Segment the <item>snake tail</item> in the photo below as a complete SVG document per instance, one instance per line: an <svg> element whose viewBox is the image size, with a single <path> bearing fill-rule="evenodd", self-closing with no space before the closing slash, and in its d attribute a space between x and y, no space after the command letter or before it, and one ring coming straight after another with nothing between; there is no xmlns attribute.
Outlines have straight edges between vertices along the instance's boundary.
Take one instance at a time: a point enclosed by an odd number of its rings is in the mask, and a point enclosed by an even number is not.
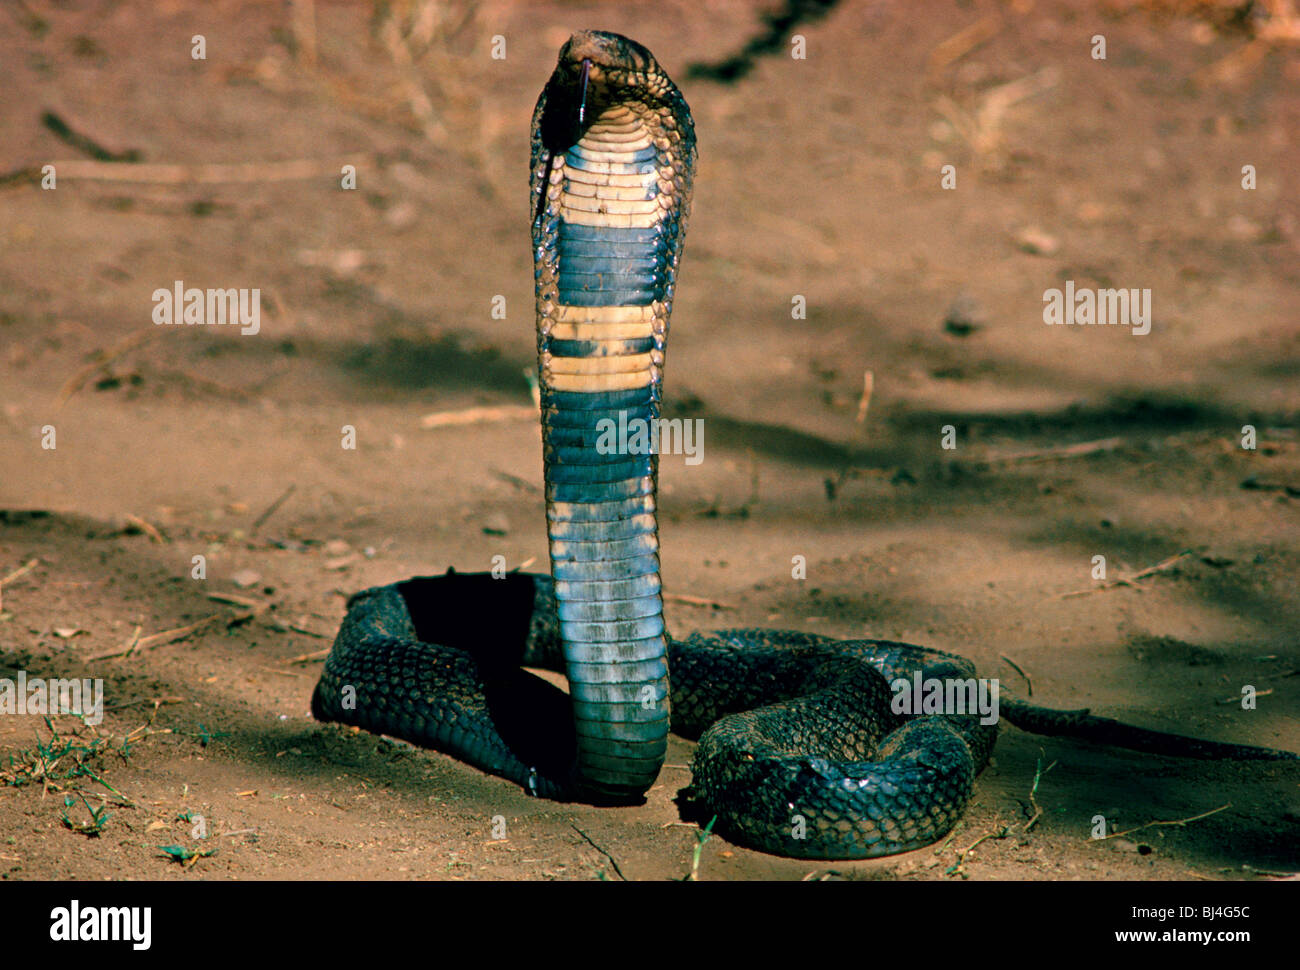
<svg viewBox="0 0 1300 970"><path fill-rule="evenodd" d="M1220 742L1148 729L1092 714L1087 710L1066 711L1040 707L1004 694L1000 709L1002 718L1023 730L1040 735L1069 737L1120 748L1166 756L1202 759L1292 761L1300 760L1300 755L1289 751L1228 742Z"/></svg>
<svg viewBox="0 0 1300 970"><path fill-rule="evenodd" d="M537 332L550 560L573 707L579 787L604 798L636 800L654 783L664 760L670 719L667 652L659 570L656 500L658 456L648 444L659 417L667 332L687 219L695 153L694 125L683 97L646 48L617 34L583 31L567 42L534 110L531 177Z"/></svg>

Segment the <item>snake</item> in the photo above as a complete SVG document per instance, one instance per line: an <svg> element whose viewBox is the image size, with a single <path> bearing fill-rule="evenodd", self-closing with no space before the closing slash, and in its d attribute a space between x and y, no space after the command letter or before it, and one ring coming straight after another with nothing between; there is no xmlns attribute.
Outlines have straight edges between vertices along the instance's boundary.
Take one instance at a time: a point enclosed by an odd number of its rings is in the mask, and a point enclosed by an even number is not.
<svg viewBox="0 0 1300 970"><path fill-rule="evenodd" d="M943 839L965 812L977 777L989 761L1001 719L1025 729L1168 755L1203 758L1297 760L1296 753L1151 731L1081 711L1058 711L999 693L992 718L972 662L956 654L888 640L835 638L793 630L731 629L671 637L665 627L657 519L658 451L630 439L610 446L609 427L649 427L660 419L667 336L698 159L694 123L687 101L648 49L621 34L584 30L566 42L532 113L530 203L535 280L538 365L550 574L503 571L418 576L353 595L312 697L313 715L442 751L544 798L610 805L641 804L663 768L669 731L696 742L686 796L721 835L750 848L801 859L860 859L905 852ZM532 667L566 674L568 693L531 672Z"/></svg>

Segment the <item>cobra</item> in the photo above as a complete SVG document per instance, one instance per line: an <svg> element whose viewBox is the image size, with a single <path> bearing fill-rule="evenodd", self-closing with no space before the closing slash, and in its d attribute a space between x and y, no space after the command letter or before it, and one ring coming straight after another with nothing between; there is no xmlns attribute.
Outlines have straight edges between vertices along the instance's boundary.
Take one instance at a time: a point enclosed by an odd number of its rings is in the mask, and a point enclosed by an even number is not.
<svg viewBox="0 0 1300 970"><path fill-rule="evenodd" d="M961 817L998 729L972 710L898 711L892 684L975 682L975 667L966 659L923 647L880 640L841 640L790 631L730 630L673 640L665 629L658 554L656 454L612 454L597 446L601 423L658 420L669 322L689 212L696 159L695 127L686 100L646 48L617 34L584 31L567 41L532 116L531 205L546 504L551 575L446 574L367 590L353 597L313 698L313 714L438 748L546 797L621 803L640 801L661 772L669 730L698 741L689 795L717 818L717 830L746 845L786 856L863 859L917 848L943 837ZM1002 695L1001 717L1028 730L1189 757L1295 760L1292 753L1148 731L1078 711L1053 711ZM568 696L524 672L522 666L565 670Z"/></svg>

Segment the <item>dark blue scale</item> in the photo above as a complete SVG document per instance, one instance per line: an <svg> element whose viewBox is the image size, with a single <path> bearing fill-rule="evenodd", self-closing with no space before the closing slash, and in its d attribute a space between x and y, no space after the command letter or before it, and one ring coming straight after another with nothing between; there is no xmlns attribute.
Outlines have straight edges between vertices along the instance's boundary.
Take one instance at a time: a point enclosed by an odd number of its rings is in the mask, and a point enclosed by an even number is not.
<svg viewBox="0 0 1300 970"><path fill-rule="evenodd" d="M595 473L592 469L617 467L619 475L631 475L648 474L651 470L647 460L653 456L648 444L649 435L643 448L640 441L632 442L636 449L631 448L625 453L614 451L603 455L594 448L549 448L546 457L550 464L563 473L553 477L553 481L583 481L587 482L610 481L615 479Z"/></svg>
<svg viewBox="0 0 1300 970"><path fill-rule="evenodd" d="M571 447L585 443L595 448L604 429L610 428L615 436L619 434L620 414L626 414L628 439L632 438L639 424L630 422L652 421L658 417L658 408L653 403L646 404L618 411L573 411L544 413L545 437L557 436L550 442L557 447Z"/></svg>
<svg viewBox="0 0 1300 970"><path fill-rule="evenodd" d="M617 305L623 306L632 305L647 305L656 299L656 291L648 287L623 288L610 285L609 281L598 279L598 284L605 288L588 290L574 289L566 289L562 284L559 290L559 301L572 306L591 307L613 305L612 301L618 300Z"/></svg>
<svg viewBox="0 0 1300 970"><path fill-rule="evenodd" d="M558 299L561 304L586 307L615 306L644 306L663 298L663 289L667 282L667 261L665 240L658 227L640 228L577 226L560 218L558 230Z"/></svg>
<svg viewBox="0 0 1300 970"><path fill-rule="evenodd" d="M613 428L616 435L621 426L626 426L630 438L640 423L654 420L658 415L658 410L654 402L644 402L627 408L603 410L573 410L555 413L545 413L544 418L552 445L569 446L585 443L595 447L604 428Z"/></svg>
<svg viewBox="0 0 1300 970"><path fill-rule="evenodd" d="M644 257L646 245L652 244L658 246L664 234L662 224L648 227L608 227L573 224L559 218L562 246L566 238L574 243L598 244L602 246L615 246L616 250L614 254L621 253L625 247L642 247L640 251Z"/></svg>
<svg viewBox="0 0 1300 970"><path fill-rule="evenodd" d="M559 391L543 388L541 405L544 417L549 421L553 417L562 417L568 419L558 423L571 425L577 422L596 421L602 416L612 416L616 418L619 411L629 411L629 417L632 409L647 408L656 405L659 397L658 389L653 384L624 390L591 392ZM596 415L589 418L571 413L575 411L592 412L603 411L608 415Z"/></svg>
<svg viewBox="0 0 1300 970"><path fill-rule="evenodd" d="M583 431L576 429L565 429L566 434L561 436L558 429L554 429L547 435L546 448L546 459L552 463L589 464L599 461L607 461L620 455L637 456L652 454L652 435L648 429L645 434L637 434L633 431L628 432L626 441L619 441L617 426L610 426L616 429L609 433L602 434L602 429ZM593 453L600 457L592 458Z"/></svg>
<svg viewBox="0 0 1300 970"><path fill-rule="evenodd" d="M655 470L654 462L656 455L609 459L605 455L601 464L565 464L554 462L549 463L549 481L554 484L595 485L620 482L653 474Z"/></svg>
<svg viewBox="0 0 1300 970"><path fill-rule="evenodd" d="M588 504L610 502L636 497L654 494L654 483L649 475L642 478L606 483L562 482L548 481L546 485L546 497L548 501L577 504Z"/></svg>
<svg viewBox="0 0 1300 970"><path fill-rule="evenodd" d="M570 340L551 340L547 348L556 357L625 356L646 353L655 348L656 341L652 335L642 338L635 338L604 341Z"/></svg>

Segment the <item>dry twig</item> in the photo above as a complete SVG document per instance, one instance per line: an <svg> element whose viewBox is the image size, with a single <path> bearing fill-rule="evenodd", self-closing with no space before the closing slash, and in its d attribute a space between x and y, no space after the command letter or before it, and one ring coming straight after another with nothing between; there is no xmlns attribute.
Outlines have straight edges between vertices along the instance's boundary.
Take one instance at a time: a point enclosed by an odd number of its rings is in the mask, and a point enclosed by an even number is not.
<svg viewBox="0 0 1300 970"><path fill-rule="evenodd" d="M570 825L584 840L607 858L620 879L627 881L616 860L609 852L599 845L593 840L582 830L575 825Z"/></svg>
<svg viewBox="0 0 1300 970"><path fill-rule="evenodd" d="M62 385L55 399L56 409L60 409L84 384L90 377L133 349L153 339L162 332L160 328L153 327L132 332L111 345L108 349L97 352L94 360L76 372Z"/></svg>
<svg viewBox="0 0 1300 970"><path fill-rule="evenodd" d="M1120 832L1116 832L1098 839L1090 838L1089 842L1098 842L1129 835L1147 828L1158 826L1183 826L1191 822L1200 820L1223 811L1231 807L1231 803L1226 803L1219 807L1197 815L1181 819L1171 820L1160 820L1149 822L1131 829Z"/></svg>
<svg viewBox="0 0 1300 970"><path fill-rule="evenodd" d="M663 597L664 601L681 603L689 605L719 609L736 610L736 605L703 597L693 596L688 594L664 593Z"/></svg>
<svg viewBox="0 0 1300 970"><path fill-rule="evenodd" d="M934 47L927 58L927 77L932 83L941 71L991 39L998 31L1000 24L998 16L988 15L959 31Z"/></svg>
<svg viewBox="0 0 1300 970"><path fill-rule="evenodd" d="M1029 676L1015 662L1005 655L1000 655L1002 660L1007 663L1025 680L1027 687L1027 696L1032 697L1032 682Z"/></svg>
<svg viewBox="0 0 1300 970"><path fill-rule="evenodd" d="M22 566L0 579L0 610L3 610L3 590L4 586L14 581L33 569L39 564L39 559L33 558Z"/></svg>
<svg viewBox="0 0 1300 970"><path fill-rule="evenodd" d="M1194 555L1194 551L1188 550L1179 553L1128 577L1122 577L1095 587L1061 594L1058 598L1063 599L1083 596L1116 588L1122 586L1136 587L1137 581L1168 569L1182 560Z"/></svg>
<svg viewBox="0 0 1300 970"><path fill-rule="evenodd" d="M158 544L165 544L166 540L158 529L146 520L135 514L128 513L124 515L124 519L129 525L133 526L148 536L150 540Z"/></svg>
<svg viewBox="0 0 1300 970"><path fill-rule="evenodd" d="M255 519L251 527L251 533L256 534L261 527L282 505L296 490L296 484L291 483L279 497L264 511Z"/></svg>
<svg viewBox="0 0 1300 970"><path fill-rule="evenodd" d="M1120 437L1112 437L1093 441L1006 454L987 456L984 460L990 463L1017 462L1036 462L1079 457L1105 451L1115 450L1123 445L1124 439Z"/></svg>
<svg viewBox="0 0 1300 970"><path fill-rule="evenodd" d="M507 406L473 407L455 411L434 412L420 418L420 427L426 429L471 425L481 423L520 420L538 420L538 411L534 406L508 405Z"/></svg>

